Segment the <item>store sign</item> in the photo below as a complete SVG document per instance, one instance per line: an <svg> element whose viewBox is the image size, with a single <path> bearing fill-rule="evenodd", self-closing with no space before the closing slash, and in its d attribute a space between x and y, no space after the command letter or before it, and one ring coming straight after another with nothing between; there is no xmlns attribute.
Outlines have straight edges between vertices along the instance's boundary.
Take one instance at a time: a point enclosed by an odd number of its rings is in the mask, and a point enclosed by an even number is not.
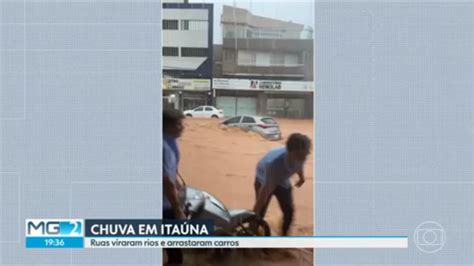
<svg viewBox="0 0 474 266"><path fill-rule="evenodd" d="M208 79L172 79L164 78L163 81L163 89L166 90L202 90L209 91L211 87L210 80Z"/></svg>
<svg viewBox="0 0 474 266"><path fill-rule="evenodd" d="M239 79L213 79L213 88L216 89L241 90L254 90L277 91L313 91L314 87L313 82L309 81L290 81L268 80L261 80Z"/></svg>

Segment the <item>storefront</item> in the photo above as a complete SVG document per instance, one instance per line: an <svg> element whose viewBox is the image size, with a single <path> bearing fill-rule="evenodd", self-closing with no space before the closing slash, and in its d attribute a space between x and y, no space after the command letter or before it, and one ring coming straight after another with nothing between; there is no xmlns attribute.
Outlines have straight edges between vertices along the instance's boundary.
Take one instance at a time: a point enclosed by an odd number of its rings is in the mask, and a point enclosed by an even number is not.
<svg viewBox="0 0 474 266"><path fill-rule="evenodd" d="M163 78L163 107L169 107L181 110L189 110L201 105L210 105L212 101L212 94L210 89L211 87L209 79L175 79Z"/></svg>
<svg viewBox="0 0 474 266"><path fill-rule="evenodd" d="M216 90L216 99L215 104L218 109L223 109L225 116L246 115L255 115L259 114L258 105L258 92L252 92L233 90Z"/></svg>
<svg viewBox="0 0 474 266"><path fill-rule="evenodd" d="M264 97L265 99L265 105L263 109L265 115L277 117L296 118L313 118L313 92L305 92L283 93L278 93L266 92Z"/></svg>
<svg viewBox="0 0 474 266"><path fill-rule="evenodd" d="M313 118L313 82L295 81L261 80L237 79L213 79L213 87L215 91L215 99L216 107L224 110L225 116L244 115L257 115L278 117L291 118Z"/></svg>

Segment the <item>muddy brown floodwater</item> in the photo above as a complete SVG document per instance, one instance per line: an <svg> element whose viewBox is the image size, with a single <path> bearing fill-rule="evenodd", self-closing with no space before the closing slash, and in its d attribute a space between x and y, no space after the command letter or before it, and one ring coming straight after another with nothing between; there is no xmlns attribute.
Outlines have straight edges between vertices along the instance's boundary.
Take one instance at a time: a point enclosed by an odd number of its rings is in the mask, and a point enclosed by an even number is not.
<svg viewBox="0 0 474 266"><path fill-rule="evenodd" d="M297 132L307 135L313 140L313 128L314 124L312 120L298 120L278 119L283 136L282 141L268 141L253 133L234 128L230 129L220 127L219 120L188 118L184 121L185 129L182 138L178 141L181 151L180 172L189 185L205 190L219 198L228 208L245 208L252 209L255 199L255 193L253 187L256 165L259 159L271 148L284 145L287 137L293 132ZM235 250L223 258L216 258L202 252L186 252L186 265L313 265L313 254L311 249L285 250L274 249L250 254L248 250ZM293 188L295 204L295 218L290 235L313 235L313 150L304 167L306 182L301 188ZM281 212L275 198L271 202L265 218L269 223L272 229L272 235L280 235ZM292 183L298 178L293 176Z"/></svg>

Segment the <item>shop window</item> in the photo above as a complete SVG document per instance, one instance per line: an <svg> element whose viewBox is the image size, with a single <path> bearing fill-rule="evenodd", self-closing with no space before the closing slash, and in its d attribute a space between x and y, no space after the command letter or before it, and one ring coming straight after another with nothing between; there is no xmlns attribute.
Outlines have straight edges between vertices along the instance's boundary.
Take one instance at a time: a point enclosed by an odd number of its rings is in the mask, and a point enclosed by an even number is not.
<svg viewBox="0 0 474 266"><path fill-rule="evenodd" d="M191 110L203 105L206 105L206 99L198 97L192 97L187 96L183 97L183 109L186 110Z"/></svg>
<svg viewBox="0 0 474 266"><path fill-rule="evenodd" d="M267 100L267 115L271 116L282 117L302 117L304 114L305 99L292 99L274 98Z"/></svg>
<svg viewBox="0 0 474 266"><path fill-rule="evenodd" d="M173 102L172 102L167 98L163 97L162 103L163 109L173 109L175 106Z"/></svg>
<svg viewBox="0 0 474 266"><path fill-rule="evenodd" d="M283 108L285 103L285 99L277 98L269 98L267 101L267 108L272 109L278 109Z"/></svg>

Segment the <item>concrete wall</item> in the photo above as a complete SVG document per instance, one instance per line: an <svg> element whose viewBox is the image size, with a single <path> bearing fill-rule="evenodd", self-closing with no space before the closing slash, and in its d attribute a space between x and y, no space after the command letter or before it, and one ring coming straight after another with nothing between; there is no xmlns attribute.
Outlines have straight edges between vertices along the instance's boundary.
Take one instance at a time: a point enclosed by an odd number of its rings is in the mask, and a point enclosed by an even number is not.
<svg viewBox="0 0 474 266"><path fill-rule="evenodd" d="M207 48L209 44L208 41L208 30L202 31L180 30L162 30L163 42L162 40L163 46L182 47L194 47ZM174 9L165 8L163 11L163 20L170 19L179 20L179 24L181 24L181 20L208 20L208 9Z"/></svg>
<svg viewBox="0 0 474 266"><path fill-rule="evenodd" d="M163 3L163 19L171 19L178 20L179 30L162 30L163 42L163 46L178 47L180 56L163 56L163 72L167 75L179 78L200 78L212 76L213 38L213 4L181 3ZM208 26L207 29L197 30L181 30L181 20L196 20L207 21ZM181 47L198 48L208 48L208 57L181 57Z"/></svg>

